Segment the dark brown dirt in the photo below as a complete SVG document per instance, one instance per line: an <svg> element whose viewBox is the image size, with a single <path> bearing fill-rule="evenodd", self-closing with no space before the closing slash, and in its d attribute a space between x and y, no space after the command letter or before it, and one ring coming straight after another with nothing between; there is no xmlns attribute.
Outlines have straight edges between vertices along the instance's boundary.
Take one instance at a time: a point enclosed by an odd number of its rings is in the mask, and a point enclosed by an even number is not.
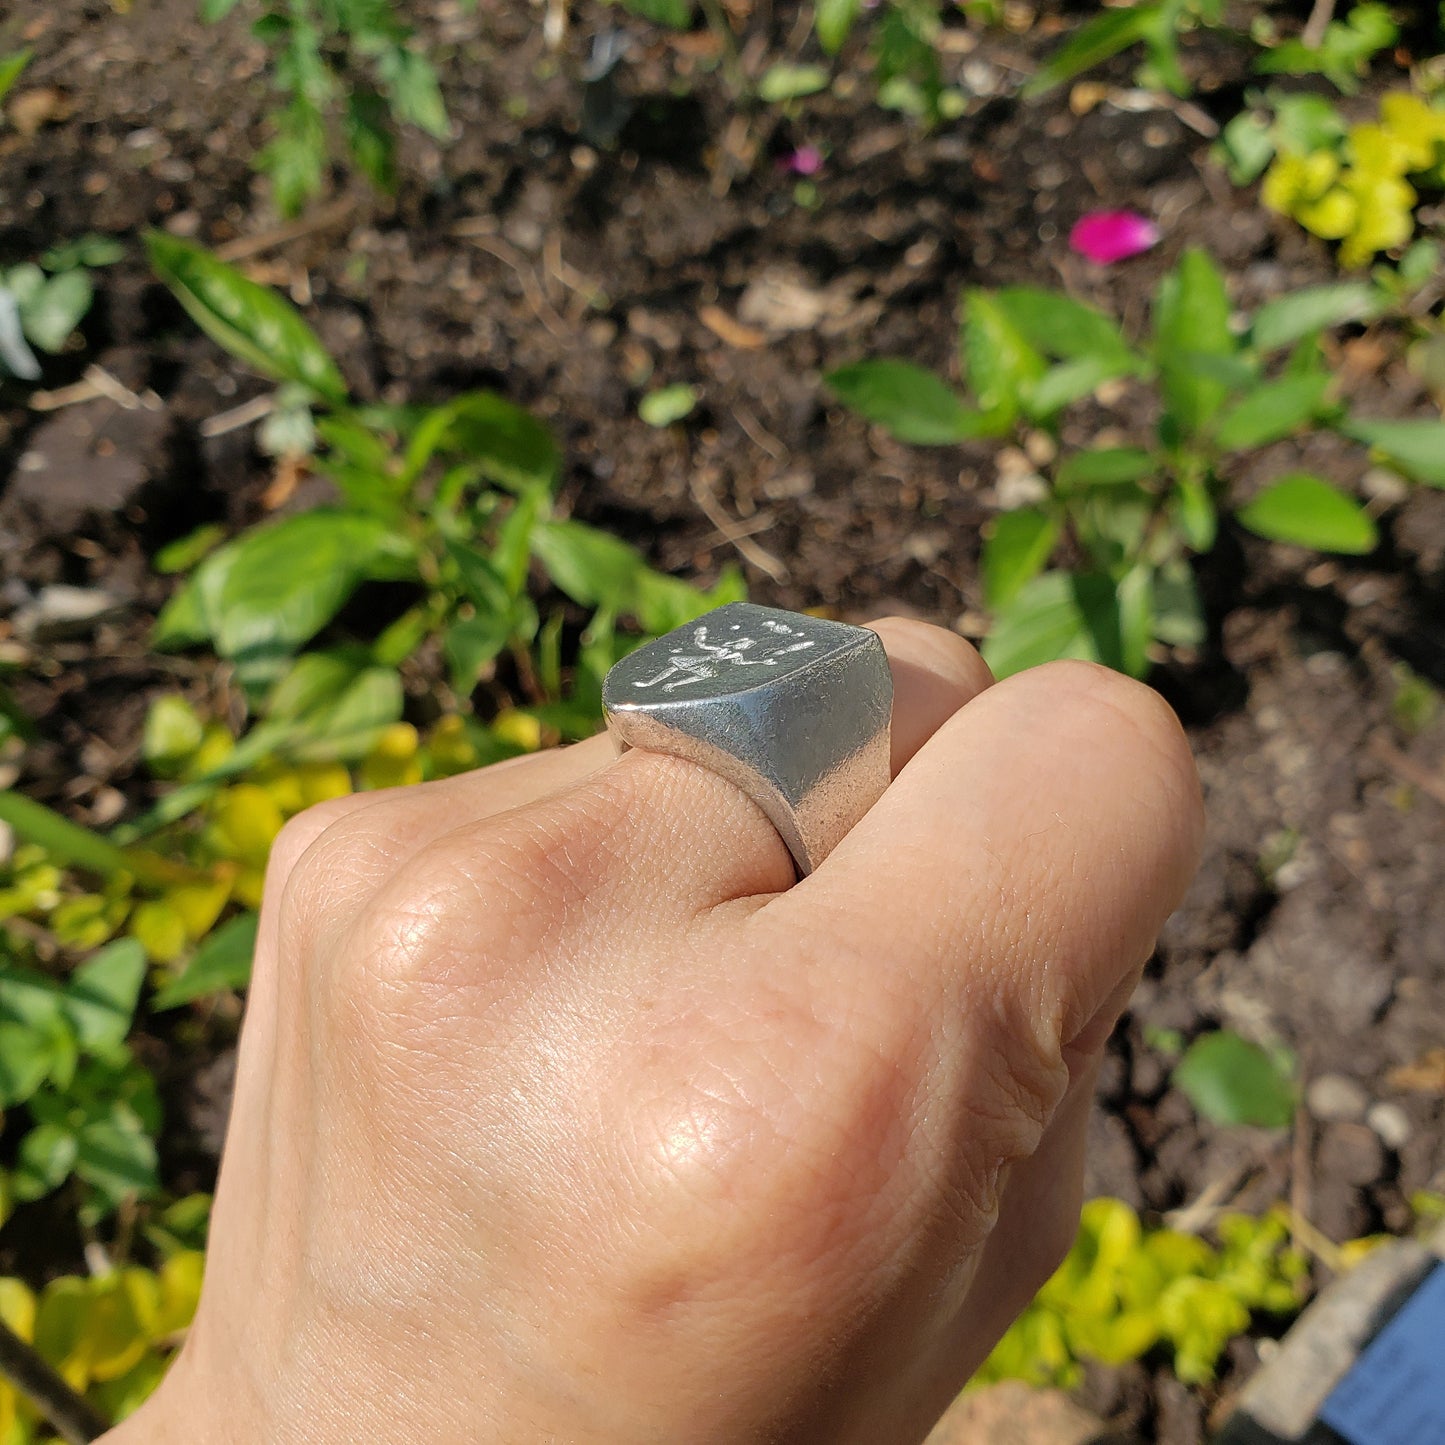
<svg viewBox="0 0 1445 1445"><path fill-rule="evenodd" d="M862 355L896 354L949 370L961 288L1030 281L1062 286L1141 325L1155 280L1187 244L1206 245L1227 269L1240 306L1334 275L1328 253L1227 185L1199 134L1171 110L1071 112L1063 95L1024 105L1011 94L1048 38L954 31L947 66L973 94L966 116L927 135L868 103L866 81L790 116L730 102L698 38L636 42L622 79L638 104L616 150L581 139L579 71L592 35L621 16L583 4L560 54L546 51L536 10L485 2L476 16L441 0L415 9L441 53L459 137L446 151L409 139L406 183L394 204L338 182L339 209L310 233L258 255L254 273L301 298L360 396L428 400L493 385L547 417L566 447L565 505L641 544L661 566L707 575L740 555L758 600L864 617L901 609L972 633L979 617L978 529L995 501L1000 467L985 448L927 451L898 446L828 404L819 372ZM1329 562L1229 532L1202 572L1215 635L1199 658L1169 662L1156 679L1191 728L1212 816L1204 865L1112 1047L1096 1121L1090 1185L1161 1213L1214 1193L1248 1206L1287 1196L1333 1238L1406 1225L1411 1191L1445 1187L1445 1099L1390 1081L1445 1036L1445 720L1410 734L1392 710L1400 661L1445 687L1445 496L1379 501L1385 543L1371 559ZM85 327L85 350L50 363L46 384L63 385L96 360L164 409L113 440L104 469L79 438L119 424L102 403L48 419L0 390L0 558L11 610L49 581L105 588L123 611L85 638L32 652L23 694L46 739L29 760L29 783L87 817L141 802L135 750L147 692L199 676L196 663L147 655L144 626L166 591L144 566L153 547L211 515L238 525L260 516L267 471L245 431L206 441L199 424L264 389L203 340L147 274L136 236L153 225L220 245L276 225L248 162L263 134L264 58L242 21L202 29L188 0L140 0L123 16L99 0L14 0L0 24L0 52L22 38L38 51L24 88L54 88L63 103L35 136L0 135L0 265L89 229L117 234L131 244ZM1203 1126L1170 1083L1156 1030L1192 1033L1220 1023L1294 1048L1306 1079L1343 1074L1389 1116L1299 1120L1309 1148L1272 1134ZM1143 1366L1093 1381L1094 1401L1167 1443L1197 1439L1208 1399L1150 1379ZM1081 211L1118 204L1154 214L1166 233L1160 251L1104 273L1070 255L1063 238ZM1404 416L1422 400L1388 333L1357 340L1340 355L1356 406ZM1205 116L1238 108L1245 74L1238 52L1216 41L1190 48ZM641 392L668 381L697 384L703 401L685 427L655 432L635 419ZM790 6L750 19L743 60L755 69L805 43ZM816 209L799 205L776 157L804 141L826 149ZM1358 485L1360 454L1326 437L1310 445L1309 466ZM181 1155L215 1147L215 1090L208 1085ZM1138 430L1147 415L1128 394L1116 414L1077 424ZM1284 462L1267 456L1237 480L1246 492ZM55 485L34 486L41 457Z"/></svg>

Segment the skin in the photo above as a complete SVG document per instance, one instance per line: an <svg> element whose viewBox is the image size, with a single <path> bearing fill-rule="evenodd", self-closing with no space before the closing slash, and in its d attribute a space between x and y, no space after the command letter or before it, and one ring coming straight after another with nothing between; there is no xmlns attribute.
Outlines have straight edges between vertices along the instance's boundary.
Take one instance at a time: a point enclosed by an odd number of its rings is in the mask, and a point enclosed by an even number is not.
<svg viewBox="0 0 1445 1445"><path fill-rule="evenodd" d="M895 1445L920 1439L1061 1257L1078 1222L1085 1124L1100 1052L1196 863L1203 818L1196 776L1178 722L1153 692L1086 664L1058 663L993 685L977 653L949 632L897 620L879 624L895 674L894 784L815 874L796 885L785 848L756 806L722 779L679 760L634 751L615 760L605 738L439 783L323 804L287 826L271 862L203 1296L185 1348L160 1390L106 1445L357 1441Z"/></svg>

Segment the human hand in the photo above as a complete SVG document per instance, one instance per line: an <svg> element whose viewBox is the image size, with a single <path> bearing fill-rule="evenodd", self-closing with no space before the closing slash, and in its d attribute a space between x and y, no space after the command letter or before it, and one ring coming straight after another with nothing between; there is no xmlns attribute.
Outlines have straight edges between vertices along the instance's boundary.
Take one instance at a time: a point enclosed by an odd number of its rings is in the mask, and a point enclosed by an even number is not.
<svg viewBox="0 0 1445 1445"><path fill-rule="evenodd" d="M917 1442L1062 1256L1077 1224L1085 1124L1099 1053L1195 864L1202 819L1197 782L1179 725L1154 693L1086 664L1054 664L992 686L977 654L948 632L897 620L879 624L895 674L894 785L813 876L795 884L789 854L757 807L727 782L679 759L632 751L616 761L605 738L450 780L324 804L289 824L273 852L200 1309L182 1354L156 1395L106 1445L247 1442L564 1442L568 1445Z"/></svg>

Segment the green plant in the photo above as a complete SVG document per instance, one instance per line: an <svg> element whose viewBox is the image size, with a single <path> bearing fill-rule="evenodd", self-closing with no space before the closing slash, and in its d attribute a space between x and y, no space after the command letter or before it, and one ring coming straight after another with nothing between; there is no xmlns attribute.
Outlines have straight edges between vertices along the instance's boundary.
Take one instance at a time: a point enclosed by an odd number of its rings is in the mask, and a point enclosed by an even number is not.
<svg viewBox="0 0 1445 1445"><path fill-rule="evenodd" d="M339 129L351 160L379 191L394 190L397 128L408 124L441 141L449 138L450 124L434 70L390 0L276 0L253 27L253 34L273 51L272 82L284 101L270 118L274 136L256 159L256 166L271 178L275 205L283 215L294 215L324 190L333 124ZM199 0L202 18L210 23L225 19L241 0Z"/></svg>
<svg viewBox="0 0 1445 1445"><path fill-rule="evenodd" d="M192 1321L199 1297L204 1261L198 1249L169 1247L155 1270L132 1265L91 1276L62 1276L51 1280L38 1293L19 1278L0 1278L0 1321L41 1356L75 1391L82 1393L103 1417L116 1422L136 1409L159 1383ZM29 1401L0 1379L0 1439L7 1445L47 1445L55 1438L45 1430Z"/></svg>
<svg viewBox="0 0 1445 1445"><path fill-rule="evenodd" d="M1359 89L1375 56L1395 45L1401 34L1388 6L1367 0L1354 5L1344 19L1330 19L1317 36L1306 34L1281 40L1268 17L1260 17L1253 28L1254 39L1267 47L1254 66L1259 74L1324 75L1343 93L1352 94Z"/></svg>
<svg viewBox="0 0 1445 1445"><path fill-rule="evenodd" d="M1225 10L1224 0L1147 0L1127 7L1107 10L1078 29L1046 62L1024 90L1026 95L1039 95L1069 81L1136 45L1144 47L1145 59L1137 71L1137 82L1146 87L1164 89L1178 95L1189 94L1190 84L1179 59L1179 36L1194 27L1221 25Z"/></svg>
<svg viewBox="0 0 1445 1445"><path fill-rule="evenodd" d="M119 260L124 253L120 244L106 237L90 236L51 249L36 263L25 263L0 271L0 377L7 373L23 381L39 381L43 370L31 347L53 354L60 353L90 309L95 295L91 271Z"/></svg>
<svg viewBox="0 0 1445 1445"><path fill-rule="evenodd" d="M1190 1045L1173 1070L1172 1080L1203 1118L1222 1126L1243 1124L1285 1129L1293 1122L1297 1098L1295 1056L1283 1048L1266 1049L1227 1029L1200 1034Z"/></svg>
<svg viewBox="0 0 1445 1445"><path fill-rule="evenodd" d="M30 1121L9 1176L9 1197L18 1204L39 1199L75 1176L87 1188L79 1216L91 1225L126 1201L154 1196L158 1188L154 1137L160 1128L160 1107L153 1078L134 1058L126 1043L145 975L145 953L137 942L127 939L111 944L80 965L63 984L20 961L11 945L0 967L0 1109L24 1108ZM34 888L37 858L22 860L20 889Z"/></svg>
<svg viewBox="0 0 1445 1445"><path fill-rule="evenodd" d="M812 31L825 57L836 57L863 26L868 29L868 48L878 103L930 125L963 113L963 93L945 83L937 42L945 17L942 0L884 0L876 6L860 0L818 0L812 7ZM729 56L736 47L735 37L720 6L705 0L619 0L626 9L646 20L680 30L694 24L699 7ZM828 67L820 64L783 62L771 66L758 81L755 93L766 103L787 107L829 88L833 77ZM959 6L971 19L978 6Z"/></svg>
<svg viewBox="0 0 1445 1445"><path fill-rule="evenodd" d="M1160 647L1198 645L1206 633L1190 559L1214 547L1222 511L1259 536L1331 552L1367 553L1377 545L1376 523L1360 503L1316 476L1292 471L1242 503L1231 494L1234 471L1251 453L1310 428L1325 428L1372 447L1382 460L1416 481L1445 487L1445 421L1378 421L1351 415L1339 400L1318 339L1323 329L1377 313L1390 299L1377 285L1347 283L1307 289L1267 303L1239 330L1233 323L1223 278L1206 253L1190 250L1160 284L1152 311L1152 333L1140 347L1128 343L1110 318L1065 296L1032 288L967 293L959 359L973 395L970 401L934 374L901 360L867 361L834 370L826 381L842 402L905 442L928 445L1010 437L1036 429L1055 434L1070 407L1121 383L1148 394L1159 419L1149 445L1062 450L1049 466L1039 502L999 513L989 529L982 560L984 599L994 621L984 652L1001 674L1061 656L1088 657L1141 676ZM1069 565L1049 571L1056 554Z"/></svg>
<svg viewBox="0 0 1445 1445"><path fill-rule="evenodd" d="M972 1383L1016 1377L1032 1384L1068 1386L1079 1382L1084 1361L1116 1365L1162 1350L1179 1378L1189 1384L1211 1381L1228 1342L1247 1331L1254 1315L1291 1316L1303 1305L1308 1287L1308 1260L1290 1243L1287 1217L1277 1210L1259 1218L1231 1214L1218 1221L1218 1246L1169 1228L1146 1228L1126 1202L1102 1197L1084 1205L1078 1236L1067 1258L1003 1338Z"/></svg>
<svg viewBox="0 0 1445 1445"><path fill-rule="evenodd" d="M248 706L250 724L239 736L177 695L157 698L147 718L142 752L153 774L171 785L148 812L103 836L14 793L0 794L0 816L29 847L14 860L6 915L42 925L61 948L84 951L125 932L159 971L158 1008L246 983L266 855L284 820L325 797L448 774L540 745L546 735L582 736L598 725L602 677L615 659L645 636L661 633L744 593L734 569L709 593L649 568L636 549L552 510L560 457L550 435L532 416L493 393L477 392L431 408L353 405L338 367L294 308L198 248L162 235L148 240L155 268L200 325L236 357L280 385L266 435L277 450L315 449L306 462L335 483L340 503L285 518L223 543L213 528L167 548L165 563L191 573L158 618L154 641L160 647L208 646L230 665ZM424 736L403 717L402 667L421 653L443 658L456 703ZM336 616L366 582L400 583L405 598L361 637L334 627ZM485 724L470 710L473 691L500 667L510 672L514 692ZM534 569L555 588L546 616L531 595ZM579 615L586 622L564 668L563 632Z"/></svg>
<svg viewBox="0 0 1445 1445"><path fill-rule="evenodd" d="M1348 126L1326 101L1276 97L1274 121L1254 111L1236 119L1225 132L1224 144L1233 178L1242 183L1264 172L1261 196L1267 207L1291 217L1318 237L1341 242L1340 259L1348 268L1366 265L1380 252L1402 247L1413 236L1422 191L1438 193L1445 188L1445 109L1410 91L1397 89L1381 97L1376 121ZM1288 106L1286 121L1280 121L1280 105Z"/></svg>
<svg viewBox="0 0 1445 1445"><path fill-rule="evenodd" d="M0 56L0 120L4 117L3 104L8 94L13 88L33 58L33 52L27 49L6 55Z"/></svg>

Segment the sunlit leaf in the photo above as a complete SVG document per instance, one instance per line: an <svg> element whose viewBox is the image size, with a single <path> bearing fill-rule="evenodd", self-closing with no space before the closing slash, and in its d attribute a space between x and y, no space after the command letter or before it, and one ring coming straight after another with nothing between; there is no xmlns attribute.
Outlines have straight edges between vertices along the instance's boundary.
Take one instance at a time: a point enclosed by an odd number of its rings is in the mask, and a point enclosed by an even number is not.
<svg viewBox="0 0 1445 1445"><path fill-rule="evenodd" d="M1201 373L1195 356L1231 357L1237 347L1229 326L1229 305L1222 275L1205 251L1191 248L1161 283L1154 304L1155 347L1162 394L1171 417L1185 436L1195 435L1211 422L1226 397L1225 383Z"/></svg>
<svg viewBox="0 0 1445 1445"><path fill-rule="evenodd" d="M252 281L204 249L164 233L152 232L145 238L152 266L201 328L233 356L272 379L300 384L331 404L342 404L348 396L345 382L323 345L298 312L275 292Z"/></svg>
<svg viewBox="0 0 1445 1445"><path fill-rule="evenodd" d="M1172 1080L1203 1118L1221 1125L1247 1124L1277 1128L1287 1127L1293 1120L1296 1098L1293 1058L1283 1051L1269 1051L1231 1031L1220 1030L1197 1037L1173 1071Z"/></svg>
<svg viewBox="0 0 1445 1445"><path fill-rule="evenodd" d="M183 972L157 992L151 1002L152 1009L167 1010L217 992L244 989L249 982L258 924L258 914L247 913L238 916L215 931L195 953Z"/></svg>
<svg viewBox="0 0 1445 1445"><path fill-rule="evenodd" d="M824 380L841 402L873 423L882 426L900 441L922 445L946 445L982 435L986 419L970 409L938 375L904 361L885 359L858 363L829 372Z"/></svg>
<svg viewBox="0 0 1445 1445"><path fill-rule="evenodd" d="M986 605L995 611L1008 605L1026 584L1041 571L1048 561L1060 532L1058 519L1053 514L1034 509L1025 508L999 514L990 524L981 559Z"/></svg>
<svg viewBox="0 0 1445 1445"><path fill-rule="evenodd" d="M1303 375L1289 376L1260 385L1226 410L1220 417L1214 434L1216 443L1226 451L1250 450L1288 437L1321 414L1330 377L1322 371Z"/></svg>
<svg viewBox="0 0 1445 1445"><path fill-rule="evenodd" d="M1255 314L1250 333L1252 345L1264 353L1284 348L1313 333L1349 322L1367 319L1379 313L1384 303L1378 288L1362 282L1347 282L1300 289L1266 303Z"/></svg>
<svg viewBox="0 0 1445 1445"><path fill-rule="evenodd" d="M1430 420L1379 421L1352 417L1339 428L1347 435L1376 448L1412 480L1445 488L1445 421Z"/></svg>
<svg viewBox="0 0 1445 1445"><path fill-rule="evenodd" d="M1268 486L1236 513L1237 520L1249 530L1268 539L1342 554L1363 555L1373 551L1378 544L1378 529L1373 519L1358 502L1316 477L1299 472Z"/></svg>

